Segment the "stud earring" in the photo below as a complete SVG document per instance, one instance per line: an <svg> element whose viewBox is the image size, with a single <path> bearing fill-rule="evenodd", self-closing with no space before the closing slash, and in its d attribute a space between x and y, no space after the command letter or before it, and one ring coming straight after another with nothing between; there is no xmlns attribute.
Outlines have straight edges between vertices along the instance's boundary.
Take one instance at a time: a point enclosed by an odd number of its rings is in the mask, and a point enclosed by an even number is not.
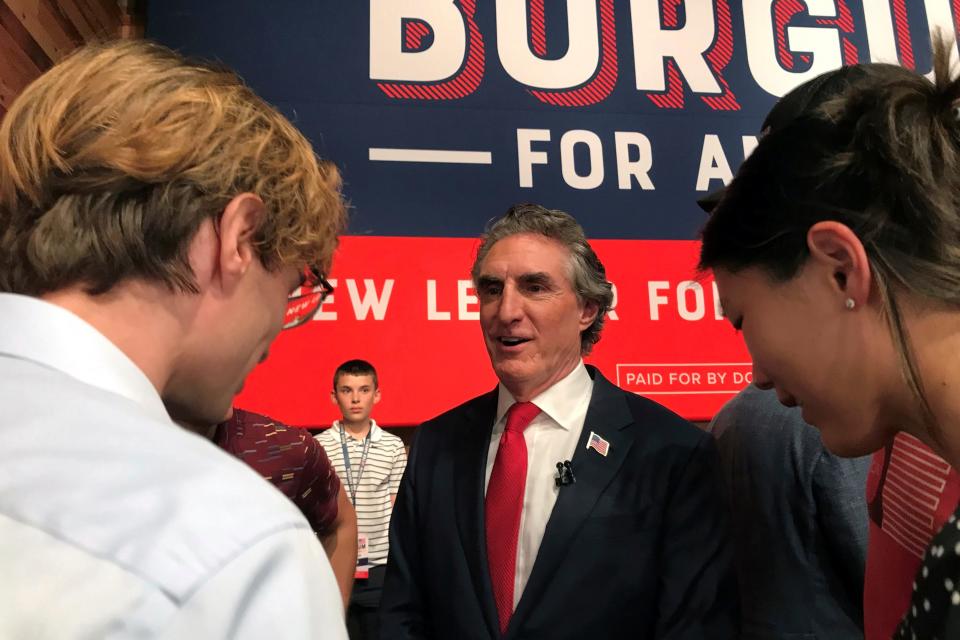
<svg viewBox="0 0 960 640"><path fill-rule="evenodd" d="M845 306L847 310L854 310L856 306L856 301L852 298L848 297L845 301Z"/></svg>

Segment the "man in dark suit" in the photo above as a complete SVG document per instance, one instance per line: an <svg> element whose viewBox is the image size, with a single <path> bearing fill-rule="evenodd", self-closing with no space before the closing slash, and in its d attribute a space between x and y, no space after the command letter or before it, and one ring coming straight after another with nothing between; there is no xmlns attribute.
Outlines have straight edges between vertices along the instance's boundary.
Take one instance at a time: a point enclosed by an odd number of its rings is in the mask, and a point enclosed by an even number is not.
<svg viewBox="0 0 960 640"><path fill-rule="evenodd" d="M734 638L737 630L736 589L716 452L711 438L660 405L617 388L581 359L597 341L613 295L603 267L572 216L533 205L519 205L491 225L481 244L472 273L480 301L480 324L499 387L420 426L393 513L388 569L382 603L382 638L511 638Z"/></svg>
<svg viewBox="0 0 960 640"><path fill-rule="evenodd" d="M742 618L742 640L759 640L784 637L859 640L863 638L864 571L867 549L868 519L865 489L870 457L847 459L833 456L824 447L817 429L803 421L799 409L782 406L775 392L751 385L723 407L710 424L717 443L730 500L732 527L735 535Z"/></svg>

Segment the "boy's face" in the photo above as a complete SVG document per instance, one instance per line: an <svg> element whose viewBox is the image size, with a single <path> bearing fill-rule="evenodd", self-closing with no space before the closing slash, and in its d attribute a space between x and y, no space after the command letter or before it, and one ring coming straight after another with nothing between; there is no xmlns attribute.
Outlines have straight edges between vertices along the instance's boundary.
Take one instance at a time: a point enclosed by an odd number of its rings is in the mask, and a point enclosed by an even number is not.
<svg viewBox="0 0 960 640"><path fill-rule="evenodd" d="M359 375L343 374L338 377L335 388L331 394L332 401L338 405L344 422L357 424L366 422L370 417L373 407L380 399L380 392L376 386L372 375Z"/></svg>

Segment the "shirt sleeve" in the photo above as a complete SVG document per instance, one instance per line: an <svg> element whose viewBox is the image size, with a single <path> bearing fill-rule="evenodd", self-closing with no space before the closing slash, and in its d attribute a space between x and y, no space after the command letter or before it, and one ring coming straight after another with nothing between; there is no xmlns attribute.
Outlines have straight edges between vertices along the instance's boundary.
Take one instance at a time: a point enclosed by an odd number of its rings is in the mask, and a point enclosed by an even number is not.
<svg viewBox="0 0 960 640"><path fill-rule="evenodd" d="M390 495L397 495L399 491L400 483L407 464L407 456L405 447L402 441L398 441L389 480Z"/></svg>
<svg viewBox="0 0 960 640"><path fill-rule="evenodd" d="M342 602L332 571L321 546L311 532L303 528L272 533L249 547L213 575L184 602L161 637L166 639L183 638L235 638L241 640L260 640L267 637L276 640L303 640L319 638L346 640Z"/></svg>
<svg viewBox="0 0 960 640"><path fill-rule="evenodd" d="M869 519L864 494L867 473L870 465L870 458L849 459L836 457L823 449L818 457L812 476L812 490L817 507L818 528L833 566L850 594L850 602L862 607L866 558L868 545Z"/></svg>
<svg viewBox="0 0 960 640"><path fill-rule="evenodd" d="M318 535L325 536L329 534L338 514L338 499L341 483L323 447L313 437L307 436L303 439L304 449L304 467L301 473L301 479L296 490L294 501L306 517L311 526Z"/></svg>
<svg viewBox="0 0 960 640"><path fill-rule="evenodd" d="M952 639L960 637L960 525L958 509L934 538L924 554L921 566L914 579L911 602L893 638L931 638Z"/></svg>

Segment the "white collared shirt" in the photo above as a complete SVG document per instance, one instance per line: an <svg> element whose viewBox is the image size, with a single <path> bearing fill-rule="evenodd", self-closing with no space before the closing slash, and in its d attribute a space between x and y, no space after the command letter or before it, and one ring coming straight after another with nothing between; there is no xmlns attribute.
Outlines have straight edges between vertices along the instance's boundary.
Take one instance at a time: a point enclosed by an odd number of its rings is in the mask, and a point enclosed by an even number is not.
<svg viewBox="0 0 960 640"><path fill-rule="evenodd" d="M351 468L350 477L355 484L356 494L355 508L357 519L358 532L367 535L367 548L369 564L373 566L386 565L389 549L389 527L393 504L392 498L397 494L407 460L404 444L400 437L382 430L372 418L369 436L371 442L362 476L357 478L363 453L364 441L355 439L345 432ZM324 448L343 485L345 491L349 491L340 431L340 421L335 421L332 427L314 436Z"/></svg>
<svg viewBox="0 0 960 640"><path fill-rule="evenodd" d="M531 573L547 523L556 501L559 489L556 485L557 463L572 459L582 430L592 394L593 383L582 361L571 373L532 400L541 410L524 432L528 458L527 474L518 542L514 594L514 607L518 603ZM499 390L496 419L491 436L486 466L485 489L488 485L506 420L506 413L515 400L511 393L501 383Z"/></svg>
<svg viewBox="0 0 960 640"><path fill-rule="evenodd" d="M242 463L216 448L212 443L176 426L167 415L159 394L141 370L107 338L72 313L38 299L0 293L0 547L0 638L285 638L346 637L340 597L330 566L307 522L291 502Z"/></svg>

